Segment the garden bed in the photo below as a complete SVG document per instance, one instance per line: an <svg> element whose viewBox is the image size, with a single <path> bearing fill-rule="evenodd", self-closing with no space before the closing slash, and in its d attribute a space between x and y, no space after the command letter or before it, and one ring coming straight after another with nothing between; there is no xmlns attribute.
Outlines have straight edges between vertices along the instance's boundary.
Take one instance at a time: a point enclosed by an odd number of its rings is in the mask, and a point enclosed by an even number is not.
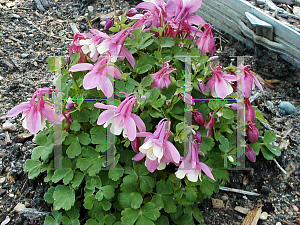
<svg viewBox="0 0 300 225"><path fill-rule="evenodd" d="M50 56L63 56L68 54L68 47L73 34L69 23L75 23L81 32L88 30L88 24L79 16L85 14L95 21L93 25L97 28L101 27L98 17L112 10L109 1L93 1L88 5L78 1L51 1L51 7L43 14L36 10L33 1L0 1L1 6L0 17L0 31L3 35L0 39L1 44L0 51L0 122L2 126L7 120L17 127L15 131L13 126L9 131L0 130L0 222L10 217L10 224L42 224L43 217L51 212L51 207L42 199L48 188L41 176L33 180L29 180L22 167L25 159L29 158L35 145L32 141L32 137L24 138L23 134L28 132L21 126L20 117L5 119L6 114L15 104L28 100L36 88L52 85L50 79L53 75L46 67L46 59ZM299 206L299 188L298 184L299 170L299 115L281 115L278 105L281 101L288 101L297 106L299 105L299 89L298 70L283 60L276 54L258 46L254 50L248 48L228 35L220 31L216 31L215 35L218 46L217 54L222 64L228 66L231 62L235 64L234 58L229 56L241 56L248 55L253 57L246 59L246 63L253 66L253 71L269 82L268 87L264 86L264 90L253 104L260 107L278 137L282 137L288 130L293 129L286 139L290 144L277 159L280 165L287 170L294 167L294 171L287 179L273 161L267 161L260 155L255 163L247 162L246 166L254 169L252 173L248 171L231 171L229 187L260 193L260 196L244 196L240 194L220 191L212 196L216 199L223 199L225 207L220 209L214 208L210 199L199 204L199 208L204 211L205 224L241 224L245 215L233 210L237 206L241 206L251 209L260 204L264 205L262 209L270 215L267 220L260 220L258 224L275 224L281 220L295 224L299 214L295 206ZM27 214L15 212L14 208L20 202L28 208L34 209L35 213ZM132 6L137 2L131 1L117 1L118 9ZM36 211L42 212L37 215Z"/></svg>

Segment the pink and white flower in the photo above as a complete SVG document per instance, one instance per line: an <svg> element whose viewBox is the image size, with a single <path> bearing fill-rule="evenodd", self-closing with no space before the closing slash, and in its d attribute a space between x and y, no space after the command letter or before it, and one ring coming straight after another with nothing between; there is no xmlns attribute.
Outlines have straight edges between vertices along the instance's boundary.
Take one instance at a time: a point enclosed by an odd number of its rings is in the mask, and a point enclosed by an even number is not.
<svg viewBox="0 0 300 225"><path fill-rule="evenodd" d="M216 49L215 44L215 40L212 33L212 25L211 25L207 23L202 27L204 27L204 31L201 36L197 39L196 44L201 51L201 54L204 55L208 52L209 52L212 57L215 52Z"/></svg>
<svg viewBox="0 0 300 225"><path fill-rule="evenodd" d="M121 79L121 74L122 72L116 67L112 65L110 65L110 59L109 55L105 56L102 56L95 65L88 63L79 63L73 66L69 69L70 72L74 72L90 70L85 76L83 80L83 87L87 90L95 88L102 91L107 97L111 97L114 91L112 83L108 77L107 78L107 74L108 74L114 77L114 78Z"/></svg>
<svg viewBox="0 0 300 225"><path fill-rule="evenodd" d="M210 65L210 67L213 73L211 77L208 80L206 84L207 88L208 86L210 90L210 94L214 97L219 97L223 99L228 95L232 93L233 91L233 89L230 82L232 81L236 81L237 79L237 77L233 75L228 74L221 71L222 67L219 65L215 65L214 69L213 67L212 69L213 62L211 62Z"/></svg>
<svg viewBox="0 0 300 225"><path fill-rule="evenodd" d="M189 144L189 150L186 156L180 165L178 170L175 174L177 178L182 179L186 176L189 181L193 182L197 182L199 177L200 181L201 179L202 181L201 176L202 170L210 179L215 180L210 167L203 163L199 161L199 153L200 153L205 157L204 153L200 151L199 150L199 145L198 145L191 141Z"/></svg>
<svg viewBox="0 0 300 225"><path fill-rule="evenodd" d="M145 164L149 171L153 172L157 169L164 169L167 163L173 163L178 164L180 161L180 154L176 148L168 139L170 135L170 130L171 122L165 118L160 121L154 133L153 134L148 132L142 132L137 134L138 137L146 137L144 144L139 147L139 153L132 159L135 161L139 161L145 157L146 157Z"/></svg>
<svg viewBox="0 0 300 225"><path fill-rule="evenodd" d="M108 127L111 123L110 131L112 134L119 135L123 132L123 136L131 141L135 140L137 136L136 127L141 132L145 132L146 130L145 124L141 118L135 114L132 113L132 107L136 104L137 100L133 93L127 94L125 100L122 101L118 107L113 105L106 105L102 103L95 103L94 105L96 108L107 109L101 113L98 118L97 123L99 125L104 125L104 128Z"/></svg>

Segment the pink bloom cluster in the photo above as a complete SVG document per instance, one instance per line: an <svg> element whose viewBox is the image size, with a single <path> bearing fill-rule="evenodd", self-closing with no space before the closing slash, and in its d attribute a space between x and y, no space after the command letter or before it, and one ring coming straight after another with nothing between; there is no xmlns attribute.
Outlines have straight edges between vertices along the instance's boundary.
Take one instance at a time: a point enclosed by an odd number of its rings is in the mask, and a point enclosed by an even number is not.
<svg viewBox="0 0 300 225"><path fill-rule="evenodd" d="M128 18L138 20L133 26L133 28L147 28L153 26L158 27L162 27L167 25L166 29L163 34L163 36L170 36L170 37L195 39L197 36L196 46L200 49L202 54L205 55L208 51L212 56L215 51L215 41L212 34L212 27L203 20L199 15L191 14L191 13L195 12L200 8L202 4L202 0L168 0L166 3L162 0L155 0L139 3L136 7L136 9L143 9L145 10L143 14L136 14ZM204 32L197 28L199 26L203 26Z"/></svg>

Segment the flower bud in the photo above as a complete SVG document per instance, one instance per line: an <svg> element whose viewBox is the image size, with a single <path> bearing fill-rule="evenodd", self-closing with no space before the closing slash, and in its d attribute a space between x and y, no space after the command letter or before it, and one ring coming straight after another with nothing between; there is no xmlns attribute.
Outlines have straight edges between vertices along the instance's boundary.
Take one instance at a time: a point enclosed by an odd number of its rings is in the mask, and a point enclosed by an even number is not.
<svg viewBox="0 0 300 225"><path fill-rule="evenodd" d="M204 94L206 91L206 85L201 81L200 80L198 84L200 91Z"/></svg>
<svg viewBox="0 0 300 225"><path fill-rule="evenodd" d="M140 137L139 139L138 137L136 138L132 141L131 142L132 149L136 152L139 152L139 148L141 145Z"/></svg>
<svg viewBox="0 0 300 225"><path fill-rule="evenodd" d="M209 58L208 61L209 62L215 61L219 59L219 56L213 56Z"/></svg>
<svg viewBox="0 0 300 225"><path fill-rule="evenodd" d="M255 125L257 124L255 124L250 121L248 121L247 130L247 134L248 140L252 143L258 142L257 141L259 137L259 132L256 126Z"/></svg>
<svg viewBox="0 0 300 225"><path fill-rule="evenodd" d="M106 25L105 23L104 29L107 30L113 26L114 22L114 18L113 17L111 18L107 20L106 21Z"/></svg>
<svg viewBox="0 0 300 225"><path fill-rule="evenodd" d="M247 121L251 121L253 123L255 119L255 111L250 102L248 98L246 98L244 99L245 105L245 120Z"/></svg>
<svg viewBox="0 0 300 225"><path fill-rule="evenodd" d="M256 160L256 156L254 151L253 148L252 149L250 145L246 143L246 155L249 160L253 162L257 161Z"/></svg>
<svg viewBox="0 0 300 225"><path fill-rule="evenodd" d="M195 121L198 126L204 126L204 122L205 123L203 115L195 109L195 110L192 111L193 117Z"/></svg>
<svg viewBox="0 0 300 225"><path fill-rule="evenodd" d="M74 107L74 103L70 97L67 99L66 109L69 110L73 108Z"/></svg>
<svg viewBox="0 0 300 225"><path fill-rule="evenodd" d="M152 23L152 21L150 20L146 20L144 23L145 28L147 28L151 27Z"/></svg>
<svg viewBox="0 0 300 225"><path fill-rule="evenodd" d="M127 17L131 17L136 15L137 14L137 10L133 8L129 10L128 10L126 14Z"/></svg>
<svg viewBox="0 0 300 225"><path fill-rule="evenodd" d="M194 133L193 137L200 146L202 143L202 136L200 132L194 129L195 135Z"/></svg>

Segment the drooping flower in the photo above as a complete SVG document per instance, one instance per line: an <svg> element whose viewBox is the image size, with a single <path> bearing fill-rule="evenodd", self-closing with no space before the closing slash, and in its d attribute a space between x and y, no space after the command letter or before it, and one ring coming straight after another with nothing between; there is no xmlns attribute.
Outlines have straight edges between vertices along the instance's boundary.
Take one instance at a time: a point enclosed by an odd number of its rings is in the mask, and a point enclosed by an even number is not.
<svg viewBox="0 0 300 225"><path fill-rule="evenodd" d="M204 27L204 31L201 36L197 39L196 43L197 47L201 50L201 54L204 55L208 52L209 52L212 57L216 49L215 44L215 40L212 33L212 25L211 25L207 23L202 27Z"/></svg>
<svg viewBox="0 0 300 225"><path fill-rule="evenodd" d="M16 106L8 112L7 117L12 117L16 116L20 113L23 112L22 116L23 120L22 124L24 128L29 130L29 132L35 134L37 133L44 128L45 124L45 120L47 119L52 123L56 124L60 124L61 122L57 115L55 113L54 107L52 103L43 99L43 95L46 93L46 89L38 89L33 95L30 101L21 103L21 104ZM54 89L48 89L48 91L52 91ZM36 101L37 98L37 103Z"/></svg>
<svg viewBox="0 0 300 225"><path fill-rule="evenodd" d="M138 12L137 11L135 8L133 8L129 9L126 13L126 16L129 17L135 16Z"/></svg>
<svg viewBox="0 0 300 225"><path fill-rule="evenodd" d="M193 134L193 136L194 140L198 143L197 144L201 145L202 143L202 136L200 132L194 129L195 134Z"/></svg>
<svg viewBox="0 0 300 225"><path fill-rule="evenodd" d="M246 131L248 140L252 143L258 142L257 141L259 137L259 132L256 126L254 125L257 125L251 122L247 122L249 123L246 126Z"/></svg>
<svg viewBox="0 0 300 225"><path fill-rule="evenodd" d="M223 99L228 95L232 93L233 91L231 84L229 82L237 80L237 77L233 75L231 75L224 73L220 70L223 68L219 65L215 65L214 69L213 67L212 69L213 62L211 62L210 65L210 67L213 73L212 75L207 82L206 85L210 90L210 94L214 97L219 97Z"/></svg>
<svg viewBox="0 0 300 225"><path fill-rule="evenodd" d="M140 152L133 158L134 161L138 161L146 157L145 164L149 171L153 172L157 169L163 169L166 165L166 163L180 163L180 154L176 148L168 139L170 135L170 130L171 122L165 118L160 121L154 133L153 134L148 132L142 132L137 134L138 137L146 137L143 144L139 149Z"/></svg>
<svg viewBox="0 0 300 225"><path fill-rule="evenodd" d="M131 144L132 148L135 152L139 152L139 147L141 146L141 142L140 138L137 137L134 141L131 141Z"/></svg>
<svg viewBox="0 0 300 225"><path fill-rule="evenodd" d="M74 107L74 103L71 97L69 97L66 102L67 102L66 107L67 110L69 110L73 108Z"/></svg>
<svg viewBox="0 0 300 225"><path fill-rule="evenodd" d="M180 165L178 170L175 174L177 178L182 179L186 176L189 181L193 182L197 182L199 177L200 180L202 180L201 177L202 170L210 179L215 180L210 167L203 163L199 161L199 153L200 153L205 157L204 153L200 151L199 150L199 145L195 144L194 142L190 142L189 145L189 150L186 156Z"/></svg>
<svg viewBox="0 0 300 225"><path fill-rule="evenodd" d="M256 124L250 121L249 120L246 126L247 129L246 130L247 135L248 139L251 143L253 143L257 142L257 141L259 137L259 132L256 126Z"/></svg>
<svg viewBox="0 0 300 225"><path fill-rule="evenodd" d="M198 84L200 91L204 94L206 91L206 87L202 80L199 80Z"/></svg>
<svg viewBox="0 0 300 225"><path fill-rule="evenodd" d="M126 96L125 100L122 101L118 107L111 105L106 105L102 103L95 103L94 105L96 108L107 109L101 113L98 118L97 123L99 125L104 125L104 128L108 127L111 123L110 131L112 134L119 135L123 132L123 136L128 138L130 141L134 141L137 136L136 126L140 132L146 131L145 125L141 118L135 114L132 113L132 108L136 103L137 99L134 95L134 93L131 93Z"/></svg>
<svg viewBox="0 0 300 225"><path fill-rule="evenodd" d="M107 22L105 24L104 26L104 30L107 30L113 26L114 22L114 17L110 17L112 18L106 18L102 19Z"/></svg>
<svg viewBox="0 0 300 225"><path fill-rule="evenodd" d="M134 59L132 55L127 48L123 46L125 40L131 33L129 32L133 29L130 27L122 30L110 37L102 32L98 31L98 33L102 33L102 36L105 40L102 41L97 47L99 54L102 54L109 51L110 52L111 60L112 62L116 62L117 58L121 61L123 61L126 57L133 69L135 67L135 63Z"/></svg>
<svg viewBox="0 0 300 225"><path fill-rule="evenodd" d="M246 152L247 153L245 153L247 157L250 161L254 162L256 161L256 157L255 153L253 149L250 145L246 143L246 149L245 147Z"/></svg>
<svg viewBox="0 0 300 225"><path fill-rule="evenodd" d="M179 92L179 95L182 100L186 103L190 105L195 105L195 102L193 98L190 94L183 92Z"/></svg>
<svg viewBox="0 0 300 225"><path fill-rule="evenodd" d="M194 120L198 126L203 126L205 123L203 115L199 112L198 113L197 109L194 109L192 112Z"/></svg>
<svg viewBox="0 0 300 225"><path fill-rule="evenodd" d="M172 72L176 70L177 69L171 69L171 67L169 64L170 61L167 61L162 63L163 65L161 69L157 72L150 75L152 76L154 80L150 87L152 88L157 87L158 89L162 89L163 87L167 87L171 84L170 75Z"/></svg>
<svg viewBox="0 0 300 225"><path fill-rule="evenodd" d="M255 111L250 102L248 98L246 98L244 99L245 107L245 121L247 121L254 122L255 118Z"/></svg>
<svg viewBox="0 0 300 225"><path fill-rule="evenodd" d="M84 34L79 33L75 33L77 34L74 34L72 43L70 45L69 49L69 53L70 55L74 54L79 53L83 53L82 49L82 45L80 43L81 40L85 40ZM82 54L81 54L80 59L79 58L78 63L85 63L86 61L85 56Z"/></svg>
<svg viewBox="0 0 300 225"><path fill-rule="evenodd" d="M241 65L238 70L239 72L239 79L237 85L243 89L245 98L250 98L254 82L258 88L262 91L263 91L263 87L262 86L256 77L250 72L251 66L249 65L244 66L244 67Z"/></svg>
<svg viewBox="0 0 300 225"><path fill-rule="evenodd" d="M212 116L212 112L210 112L209 115L210 119L209 117L208 123L207 121L204 126L205 126L205 128L209 129L207 132L206 136L208 137L211 136L212 138L213 134L213 127L215 122L215 118Z"/></svg>
<svg viewBox="0 0 300 225"><path fill-rule="evenodd" d="M95 88L102 91L107 97L111 97L113 93L113 88L112 83L108 77L107 78L107 74L108 74L114 77L114 78L121 79L121 71L116 67L112 65L110 65L110 59L109 55L105 55L107 56L102 56L95 65L88 63L80 63L76 64L69 69L70 72L74 72L90 70L90 72L86 74L83 80L83 87L87 90Z"/></svg>

